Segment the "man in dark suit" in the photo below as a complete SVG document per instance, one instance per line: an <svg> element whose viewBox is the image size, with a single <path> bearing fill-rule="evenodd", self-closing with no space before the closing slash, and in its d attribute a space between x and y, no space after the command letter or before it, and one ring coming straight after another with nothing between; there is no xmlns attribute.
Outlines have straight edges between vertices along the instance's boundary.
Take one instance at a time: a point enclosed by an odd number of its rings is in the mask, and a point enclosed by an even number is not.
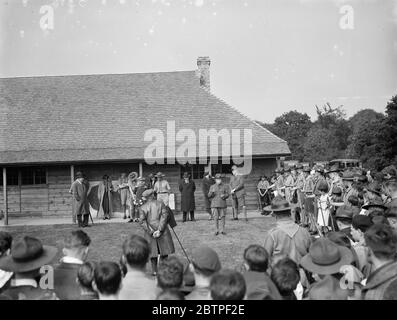
<svg viewBox="0 0 397 320"><path fill-rule="evenodd" d="M78 225L80 227L88 227L89 211L89 207L87 195L88 195L89 183L85 180L82 172L76 172L76 179L73 183L70 190L73 196L73 217L77 217Z"/></svg>
<svg viewBox="0 0 397 320"><path fill-rule="evenodd" d="M71 234L66 237L64 241L64 246L63 250L64 256L61 260L60 264L56 265L54 271L54 289L59 299L64 300L80 300L80 289L76 280L78 271L86 259L87 257L91 240L85 232L81 230L71 231Z"/></svg>
<svg viewBox="0 0 397 320"><path fill-rule="evenodd" d="M205 172L204 174L204 178L202 180L202 186L203 196L204 194L205 207L209 215L209 220L211 220L213 219L213 215L211 209L211 201L208 196L209 191L211 186L215 183L215 181L212 177L209 172Z"/></svg>

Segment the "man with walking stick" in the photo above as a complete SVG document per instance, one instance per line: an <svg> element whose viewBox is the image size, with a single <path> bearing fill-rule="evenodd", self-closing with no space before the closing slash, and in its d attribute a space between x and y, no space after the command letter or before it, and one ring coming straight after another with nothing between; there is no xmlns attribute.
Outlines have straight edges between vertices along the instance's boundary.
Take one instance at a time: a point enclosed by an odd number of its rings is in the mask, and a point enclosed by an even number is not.
<svg viewBox="0 0 397 320"><path fill-rule="evenodd" d="M148 189L143 192L142 197L148 200L139 208L140 216L139 220L140 224L145 231L144 237L148 241L151 248L151 254L150 258L151 262L153 275L157 275L157 266L159 261L165 258L170 254L174 253L175 251L174 245L170 231L168 227L170 223L170 212L164 204L163 202L154 198L154 189Z"/></svg>

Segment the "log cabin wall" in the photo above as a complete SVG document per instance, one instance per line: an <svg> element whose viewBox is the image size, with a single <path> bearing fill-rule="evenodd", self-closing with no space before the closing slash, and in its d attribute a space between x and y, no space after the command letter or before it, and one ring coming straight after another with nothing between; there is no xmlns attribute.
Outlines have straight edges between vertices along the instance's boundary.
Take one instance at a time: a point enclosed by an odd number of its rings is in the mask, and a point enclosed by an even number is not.
<svg viewBox="0 0 397 320"><path fill-rule="evenodd" d="M8 203L9 217L26 216L38 216L42 217L51 216L67 217L71 216L72 208L72 198L69 192L71 183L70 170L70 166L50 166L46 167L47 173L47 184L37 185L29 185L7 186L8 194ZM91 186L91 191L90 198L95 203L96 191L95 187L101 180L103 175L108 174L112 179L113 184L115 187L120 174L124 172L128 174L133 171L139 172L139 163L117 163L115 164L97 164L75 165L75 172L82 171L87 175ZM253 165L251 173L245 177L245 185L247 194L246 201L249 210L256 210L258 207L258 202L256 190L256 186L260 176L264 174L268 176L273 172L277 165L275 158L267 159L259 159L253 160ZM163 172L170 185L172 191L175 195L176 209L176 214L180 213L180 203L181 199L178 185L180 180L181 170L180 165L151 165L143 164L143 174L146 178L150 173ZM195 179L196 189L195 197L196 203L196 211L201 213L205 211L201 179ZM122 216L118 195L115 191L113 194L113 202L116 216ZM2 186L0 186L0 203L3 204L3 197ZM224 182L229 184L230 174L227 174ZM232 200L228 199L228 206L230 210ZM95 213L96 209L91 212Z"/></svg>

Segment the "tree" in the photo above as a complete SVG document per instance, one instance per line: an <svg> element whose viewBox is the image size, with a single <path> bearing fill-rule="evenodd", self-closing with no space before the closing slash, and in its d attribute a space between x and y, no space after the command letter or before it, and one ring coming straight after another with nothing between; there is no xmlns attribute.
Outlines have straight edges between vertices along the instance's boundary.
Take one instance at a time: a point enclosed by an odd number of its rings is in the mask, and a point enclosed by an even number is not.
<svg viewBox="0 0 397 320"><path fill-rule="evenodd" d="M386 107L386 116L380 128L380 143L382 147L382 156L384 157L386 165L396 164L397 160L397 95L390 100Z"/></svg>
<svg viewBox="0 0 397 320"><path fill-rule="evenodd" d="M304 155L303 152L303 144L312 125L310 118L306 113L301 113L295 110L283 114L275 119L274 124L261 124L273 133L287 142L292 154L293 158L299 160L303 160Z"/></svg>
<svg viewBox="0 0 397 320"><path fill-rule="evenodd" d="M340 152L337 141L333 130L321 127L317 125L312 127L308 134L303 146L304 159L302 160L311 162L318 161L328 161L332 159L340 156Z"/></svg>

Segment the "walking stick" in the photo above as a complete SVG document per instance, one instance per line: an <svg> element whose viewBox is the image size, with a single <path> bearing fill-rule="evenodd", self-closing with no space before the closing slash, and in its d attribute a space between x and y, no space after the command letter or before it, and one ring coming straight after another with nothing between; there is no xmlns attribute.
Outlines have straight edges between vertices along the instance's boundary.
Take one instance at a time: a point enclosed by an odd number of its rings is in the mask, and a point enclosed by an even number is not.
<svg viewBox="0 0 397 320"><path fill-rule="evenodd" d="M171 228L181 248L185 256L189 263L191 263L191 262L181 242L174 229L175 228Z"/></svg>

